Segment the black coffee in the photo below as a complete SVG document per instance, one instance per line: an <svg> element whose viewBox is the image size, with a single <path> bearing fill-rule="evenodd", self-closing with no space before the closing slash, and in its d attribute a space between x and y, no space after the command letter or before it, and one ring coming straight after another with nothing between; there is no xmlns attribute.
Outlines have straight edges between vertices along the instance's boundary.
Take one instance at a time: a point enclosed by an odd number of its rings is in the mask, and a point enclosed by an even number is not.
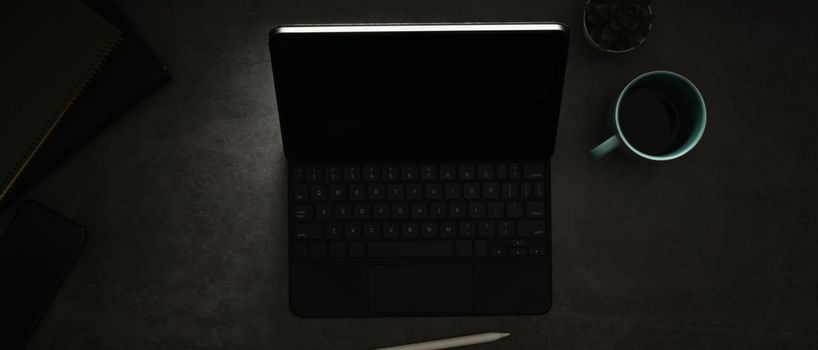
<svg viewBox="0 0 818 350"><path fill-rule="evenodd" d="M619 112L619 124L626 140L634 147L641 152L652 155L662 155L672 152L681 145L681 126L679 113L676 104L668 95L661 91L650 87L637 87L628 91L621 102Z"/></svg>

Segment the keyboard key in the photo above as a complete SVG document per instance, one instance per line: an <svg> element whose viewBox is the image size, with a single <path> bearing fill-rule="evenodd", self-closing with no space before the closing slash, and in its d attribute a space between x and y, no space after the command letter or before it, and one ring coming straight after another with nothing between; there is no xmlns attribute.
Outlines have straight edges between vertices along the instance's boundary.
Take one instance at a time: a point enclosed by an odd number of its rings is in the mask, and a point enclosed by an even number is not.
<svg viewBox="0 0 818 350"><path fill-rule="evenodd" d="M310 256L313 258L325 258L327 253L327 251L326 253L327 247L326 243L320 243L316 242L318 243L311 243L310 246Z"/></svg>
<svg viewBox="0 0 818 350"><path fill-rule="evenodd" d="M473 252L472 251L472 242L470 241L457 241L455 245L455 255L460 257L467 256L471 256Z"/></svg>
<svg viewBox="0 0 818 350"><path fill-rule="evenodd" d="M409 200L419 200L423 198L423 185L421 184L408 184L406 187L406 199Z"/></svg>
<svg viewBox="0 0 818 350"><path fill-rule="evenodd" d="M503 202L492 201L487 203L487 216L491 218L500 218L504 216L504 210L505 206Z"/></svg>
<svg viewBox="0 0 818 350"><path fill-rule="evenodd" d="M486 256L488 252L488 245L486 240L479 240L475 241L475 255L478 256Z"/></svg>
<svg viewBox="0 0 818 350"><path fill-rule="evenodd" d="M315 215L316 219L322 220L324 219L328 219L332 218L333 213L332 208L332 206L328 204L318 204L317 206L316 204Z"/></svg>
<svg viewBox="0 0 818 350"><path fill-rule="evenodd" d="M399 237L400 231L400 227L398 223L390 222L388 222L383 224L383 237L388 238L395 238Z"/></svg>
<svg viewBox="0 0 818 350"><path fill-rule="evenodd" d="M348 239L354 239L361 238L362 234L362 225L359 223L346 223L345 226L345 237Z"/></svg>
<svg viewBox="0 0 818 350"><path fill-rule="evenodd" d="M459 226L458 233L460 237L474 237L476 234L476 225L474 221L460 221Z"/></svg>
<svg viewBox="0 0 818 350"><path fill-rule="evenodd" d="M537 220L538 221L521 221L517 223L518 229L518 235L522 237L533 236L540 236L544 235L545 226L545 222Z"/></svg>
<svg viewBox="0 0 818 350"><path fill-rule="evenodd" d="M404 185L402 184L389 184L387 187L387 198L390 200L403 200L404 196Z"/></svg>
<svg viewBox="0 0 818 350"><path fill-rule="evenodd" d="M431 205L430 214L431 218L440 219L446 218L447 216L447 204L445 203L432 203Z"/></svg>
<svg viewBox="0 0 818 350"><path fill-rule="evenodd" d="M401 168L401 179L405 181L414 181L418 180L418 170L417 166L411 165L403 165Z"/></svg>
<svg viewBox="0 0 818 350"><path fill-rule="evenodd" d="M369 204L356 204L353 209L354 211L354 218L357 219L369 219L370 217L370 208Z"/></svg>
<svg viewBox="0 0 818 350"><path fill-rule="evenodd" d="M338 166L329 166L325 167L325 172L324 176L327 182L334 182L341 181L343 178L342 169Z"/></svg>
<svg viewBox="0 0 818 350"><path fill-rule="evenodd" d="M342 242L332 242L329 246L329 256L332 258L345 258L347 255L347 248L346 243Z"/></svg>
<svg viewBox="0 0 818 350"><path fill-rule="evenodd" d="M314 185L312 186L311 187L311 199L314 201L319 201L326 200L327 198L327 187L322 185Z"/></svg>
<svg viewBox="0 0 818 350"><path fill-rule="evenodd" d="M373 205L373 209L372 216L375 219L388 219L390 214L389 213L389 205L386 203L377 203Z"/></svg>
<svg viewBox="0 0 818 350"><path fill-rule="evenodd" d="M365 253L365 246L363 242L350 242L348 246L349 250L349 257L355 258L359 258L364 257Z"/></svg>
<svg viewBox="0 0 818 350"><path fill-rule="evenodd" d="M368 192L368 199L371 200L383 200L385 197L384 193L385 189L383 184L374 184L367 186Z"/></svg>
<svg viewBox="0 0 818 350"><path fill-rule="evenodd" d="M379 242L371 242L367 243L368 257L383 258L393 257L397 258L404 257L447 257L453 255L453 242L449 241L408 241L394 242L383 241Z"/></svg>
<svg viewBox="0 0 818 350"><path fill-rule="evenodd" d="M323 231L324 229L322 224L309 223L311 224L295 224L295 237L298 239L319 239L323 238Z"/></svg>
<svg viewBox="0 0 818 350"><path fill-rule="evenodd" d="M295 257L298 258L304 258L308 257L308 244L305 242L299 242L295 243Z"/></svg>
<svg viewBox="0 0 818 350"><path fill-rule="evenodd" d="M427 205L428 204L422 203L412 203L411 211L413 220L414 219L426 219L428 215L427 210L428 210Z"/></svg>
<svg viewBox="0 0 818 350"><path fill-rule="evenodd" d="M527 199L532 197L533 195L533 191L532 184L529 182L524 182L520 184L520 197L524 199Z"/></svg>
<svg viewBox="0 0 818 350"><path fill-rule="evenodd" d="M325 226L325 237L328 239L338 239L342 238L342 234L343 230L342 228L342 224L338 223L330 223Z"/></svg>
<svg viewBox="0 0 818 350"><path fill-rule="evenodd" d="M506 211L506 215L511 218L523 217L523 206L522 202L519 202L515 201L513 202L508 202L507 204Z"/></svg>
<svg viewBox="0 0 818 350"><path fill-rule="evenodd" d="M475 168L473 164L461 164L459 167L458 176L459 174L458 178L464 180L470 180L475 178Z"/></svg>
<svg viewBox="0 0 818 350"><path fill-rule="evenodd" d="M374 165L366 165L368 166L364 166L364 173L363 173L365 181L376 181L380 180L380 169L378 166Z"/></svg>
<svg viewBox="0 0 818 350"><path fill-rule="evenodd" d="M449 203L449 217L456 219L463 218L467 216L466 209L467 211L466 204L467 203L461 202L452 202L454 203Z"/></svg>
<svg viewBox="0 0 818 350"><path fill-rule="evenodd" d="M425 188L425 198L428 199L441 199L442 197L442 188L441 184L427 184Z"/></svg>
<svg viewBox="0 0 818 350"><path fill-rule="evenodd" d="M490 250L490 255L493 256L497 257L506 256L507 254L507 250L504 248L493 248L491 249Z"/></svg>
<svg viewBox="0 0 818 350"><path fill-rule="evenodd" d="M528 253L529 255L536 256L544 256L545 254L545 250L542 248L529 248Z"/></svg>
<svg viewBox="0 0 818 350"><path fill-rule="evenodd" d="M490 199L498 199L500 196L500 187L498 183L484 183L483 186L483 198Z"/></svg>
<svg viewBox="0 0 818 350"><path fill-rule="evenodd" d="M461 195L461 184L457 183L448 183L444 185L445 198L448 199L460 199Z"/></svg>
<svg viewBox="0 0 818 350"><path fill-rule="evenodd" d="M520 256L524 256L526 255L526 251L525 249L515 248L513 249L509 249L508 252L509 256L519 257Z"/></svg>
<svg viewBox="0 0 818 350"><path fill-rule="evenodd" d="M392 205L392 218L397 219L405 219L409 217L409 205L406 203L397 203Z"/></svg>
<svg viewBox="0 0 818 350"><path fill-rule="evenodd" d="M453 180L457 178L457 170L455 165L451 164L442 164L440 167L440 179L443 180Z"/></svg>
<svg viewBox="0 0 818 350"><path fill-rule="evenodd" d="M528 217L532 217L543 218L545 217L545 202L534 202L530 201L526 203L526 213Z"/></svg>
<svg viewBox="0 0 818 350"><path fill-rule="evenodd" d="M480 197L480 189L481 185L477 183L466 183L464 186L464 198L467 199L479 199Z"/></svg>
<svg viewBox="0 0 818 350"><path fill-rule="evenodd" d="M497 179L507 179L508 177L508 168L506 164L498 164L496 167L496 175Z"/></svg>
<svg viewBox="0 0 818 350"><path fill-rule="evenodd" d="M349 200L356 201L361 201L366 199L366 191L364 185L350 185L349 190Z"/></svg>
<svg viewBox="0 0 818 350"><path fill-rule="evenodd" d="M514 222L508 221L502 221L497 223L497 232L498 236L513 236L515 235L514 226Z"/></svg>
<svg viewBox="0 0 818 350"><path fill-rule="evenodd" d="M449 221L447 222L443 222L441 225L441 236L444 237L455 237L457 234L457 224L454 222Z"/></svg>
<svg viewBox="0 0 818 350"><path fill-rule="evenodd" d="M482 221L478 223L478 236L483 237L493 237L495 234L495 226L494 222L486 221Z"/></svg>
<svg viewBox="0 0 818 350"><path fill-rule="evenodd" d="M391 165L386 165L382 167L383 171L383 175L382 177L383 181L394 181L399 180L400 176L400 171L398 167L399 166Z"/></svg>
<svg viewBox="0 0 818 350"><path fill-rule="evenodd" d="M502 197L505 199L515 199L519 198L519 184L515 182L507 182L502 184Z"/></svg>
<svg viewBox="0 0 818 350"><path fill-rule="evenodd" d="M523 165L523 177L527 179L543 179L545 175L544 172L544 168L545 168L543 163L528 163Z"/></svg>
<svg viewBox="0 0 818 350"><path fill-rule="evenodd" d="M473 218L477 219L485 217L485 203L481 202L470 202L468 206L468 214L469 218Z"/></svg>
<svg viewBox="0 0 818 350"><path fill-rule="evenodd" d="M347 198L347 189L346 185L333 185L331 186L330 187L330 200L336 201L340 201L348 199Z"/></svg>
<svg viewBox="0 0 818 350"><path fill-rule="evenodd" d="M425 238L434 238L438 236L439 228L439 224L436 222L423 222L421 225L421 236Z"/></svg>
<svg viewBox="0 0 818 350"><path fill-rule="evenodd" d="M438 176L438 169L436 165L432 165L426 164L428 165L422 165L421 168L421 179L426 181L437 180Z"/></svg>
<svg viewBox="0 0 818 350"><path fill-rule="evenodd" d="M312 205L296 205L295 208L295 216L296 220L311 220L313 217L313 209Z"/></svg>
<svg viewBox="0 0 818 350"><path fill-rule="evenodd" d="M339 204L335 206L335 213L334 218L337 219L349 219L352 215L351 210L352 210L349 204Z"/></svg>
<svg viewBox="0 0 818 350"><path fill-rule="evenodd" d="M297 181L303 181L304 179L304 168L301 166L294 166L292 170L292 175L294 180Z"/></svg>
<svg viewBox="0 0 818 350"><path fill-rule="evenodd" d="M307 167L307 171L306 176L308 181L315 182L321 181L323 180L322 173L322 168L319 166L309 166L311 167Z"/></svg>
<svg viewBox="0 0 818 350"><path fill-rule="evenodd" d="M379 238L380 236L380 225L377 223L375 223L370 222L363 225L364 229L364 237L367 238Z"/></svg>
<svg viewBox="0 0 818 350"><path fill-rule="evenodd" d="M358 166L345 166L344 169L344 180L349 181L360 181L360 170Z"/></svg>
<svg viewBox="0 0 818 350"><path fill-rule="evenodd" d="M402 225L402 236L405 238L417 238L419 235L419 224L414 222L404 222Z"/></svg>
<svg viewBox="0 0 818 350"><path fill-rule="evenodd" d="M544 182L535 182L534 185L534 198L545 198L545 186Z"/></svg>
<svg viewBox="0 0 818 350"><path fill-rule="evenodd" d="M519 179L521 176L521 172L520 165L518 164L510 164L509 167L509 178L512 179Z"/></svg>
<svg viewBox="0 0 818 350"><path fill-rule="evenodd" d="M519 239L513 239L509 241L509 246L512 247L524 247L525 245L525 240Z"/></svg>
<svg viewBox="0 0 818 350"><path fill-rule="evenodd" d="M494 165L490 164L480 164L478 167L478 178L483 180L487 180L494 179L495 177Z"/></svg>
<svg viewBox="0 0 818 350"><path fill-rule="evenodd" d="M300 186L295 186L294 188L293 195L293 199L296 201L306 201L308 198L309 194L309 190L307 186L302 185Z"/></svg>

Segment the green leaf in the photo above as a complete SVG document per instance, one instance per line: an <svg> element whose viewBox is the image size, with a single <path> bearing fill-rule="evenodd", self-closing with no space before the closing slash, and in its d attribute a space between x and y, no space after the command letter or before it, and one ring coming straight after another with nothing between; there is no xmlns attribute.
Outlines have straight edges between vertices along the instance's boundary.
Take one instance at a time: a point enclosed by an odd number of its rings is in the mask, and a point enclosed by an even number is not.
<svg viewBox="0 0 818 350"><path fill-rule="evenodd" d="M593 24L598 25L604 25L606 22L599 13L595 12L592 12L588 17L588 21Z"/></svg>
<svg viewBox="0 0 818 350"><path fill-rule="evenodd" d="M636 30L626 30L628 31L623 31L621 32L622 36L630 42L635 42L637 43L641 41L644 37L644 36L640 31Z"/></svg>
<svg viewBox="0 0 818 350"><path fill-rule="evenodd" d="M596 8L596 13L598 13L603 19L606 22L610 21L611 6L613 5L609 4L598 4Z"/></svg>
<svg viewBox="0 0 818 350"><path fill-rule="evenodd" d="M619 35L620 32L614 29L609 26L607 26L602 30L601 35L601 40L608 40L612 41L616 39Z"/></svg>
<svg viewBox="0 0 818 350"><path fill-rule="evenodd" d="M615 30L608 26L604 28L603 27L600 37L599 41L597 41L598 45L603 49L607 49L611 47L611 45L619 36L619 32Z"/></svg>

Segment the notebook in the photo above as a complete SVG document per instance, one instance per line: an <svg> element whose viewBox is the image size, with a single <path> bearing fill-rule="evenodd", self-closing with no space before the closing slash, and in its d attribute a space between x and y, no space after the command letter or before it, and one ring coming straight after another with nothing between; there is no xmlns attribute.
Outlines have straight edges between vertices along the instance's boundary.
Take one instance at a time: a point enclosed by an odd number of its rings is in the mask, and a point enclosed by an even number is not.
<svg viewBox="0 0 818 350"><path fill-rule="evenodd" d="M168 71L129 24L116 6L108 0L83 0L86 5L122 31L122 39L110 56L101 70L93 79L82 96L65 115L46 142L17 179L14 187L6 196L6 203L0 203L0 209L12 201L66 158L94 137L126 110L140 101L150 93L170 79Z"/></svg>
<svg viewBox="0 0 818 350"><path fill-rule="evenodd" d="M55 128L79 98L121 40L121 31L95 13L79 1L41 0L13 2L5 5L4 11L0 12L0 44L4 49L0 59L0 74L3 78L0 105L0 202L4 201L25 168L29 165Z"/></svg>

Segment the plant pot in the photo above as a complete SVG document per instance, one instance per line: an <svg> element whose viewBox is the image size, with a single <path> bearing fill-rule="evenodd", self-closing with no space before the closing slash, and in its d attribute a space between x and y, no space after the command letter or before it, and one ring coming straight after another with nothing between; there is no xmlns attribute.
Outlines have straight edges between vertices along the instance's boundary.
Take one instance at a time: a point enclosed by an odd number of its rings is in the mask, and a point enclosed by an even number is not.
<svg viewBox="0 0 818 350"><path fill-rule="evenodd" d="M582 23L584 36L591 46L598 50L603 52L614 53L623 53L628 52L634 50L637 46L630 47L624 50L618 50L604 49L597 44L592 38L588 29L587 22L587 8L592 0L587 0L582 15L583 19ZM645 35L642 39L639 44L640 46L646 41L647 35ZM652 24L648 24L648 35L652 29ZM652 10L652 6L648 6L648 10L651 15L653 14Z"/></svg>

